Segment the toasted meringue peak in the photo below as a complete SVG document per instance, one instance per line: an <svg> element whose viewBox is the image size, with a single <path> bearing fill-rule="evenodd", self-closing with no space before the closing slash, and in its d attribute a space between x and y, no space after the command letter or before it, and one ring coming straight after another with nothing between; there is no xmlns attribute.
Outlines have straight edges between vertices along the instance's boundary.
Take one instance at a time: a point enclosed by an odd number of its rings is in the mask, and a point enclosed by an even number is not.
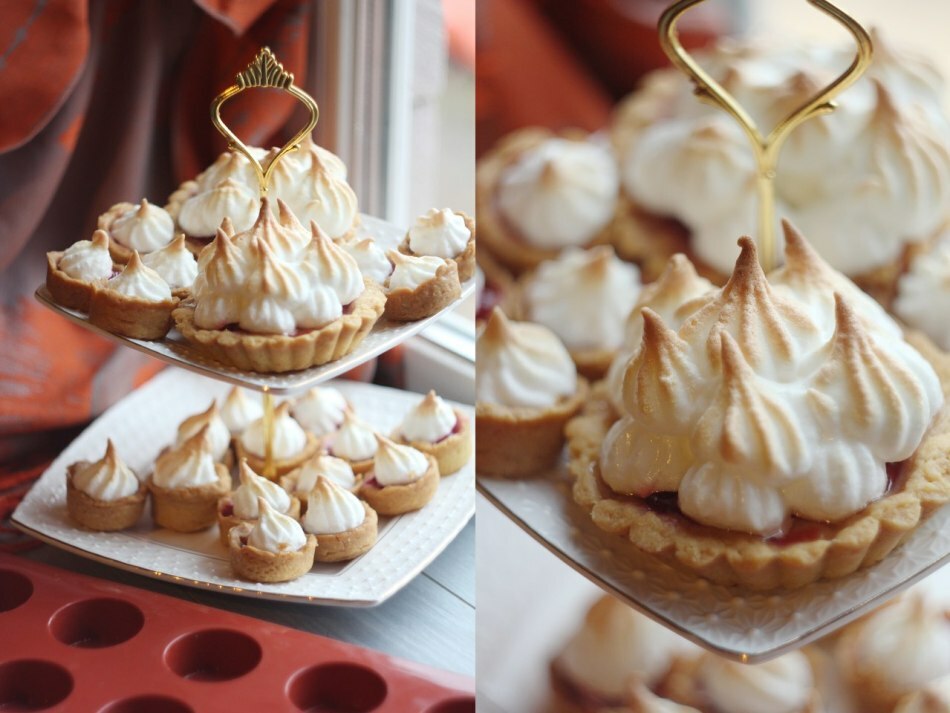
<svg viewBox="0 0 950 713"><path fill-rule="evenodd" d="M366 238L341 241L339 245L355 259L362 275L375 281L380 285L385 284L394 267L385 253L371 236Z"/></svg>
<svg viewBox="0 0 950 713"><path fill-rule="evenodd" d="M258 518L260 514L258 503L262 500L281 513L289 512L292 502L290 496L279 485L256 473L247 463L246 459L242 459L239 466L239 472L240 484L231 495L235 516L247 520Z"/></svg>
<svg viewBox="0 0 950 713"><path fill-rule="evenodd" d="M139 204L115 216L109 228L112 236L118 242L132 249L145 253L156 250L166 245L172 240L174 233L174 222L171 216L161 207L151 204L144 197ZM118 210L122 206L115 206L110 212Z"/></svg>
<svg viewBox="0 0 950 713"><path fill-rule="evenodd" d="M348 304L357 298L366 289L357 261L346 251L333 242L315 221L310 221L311 239L307 248L305 260L315 271L320 282L333 290L342 304Z"/></svg>
<svg viewBox="0 0 950 713"><path fill-rule="evenodd" d="M632 609L615 598L604 594L589 609L582 624L558 656L557 664L561 672L571 681L600 695L619 702L625 694L629 680L635 676L647 685L654 685L663 677L675 659L684 656L694 657L697 649L684 639Z"/></svg>
<svg viewBox="0 0 950 713"><path fill-rule="evenodd" d="M157 458L152 478L157 486L170 489L176 489L201 486L217 482L218 476L212 452L212 443L211 426L207 425L183 442L167 450Z"/></svg>
<svg viewBox="0 0 950 713"><path fill-rule="evenodd" d="M186 245L186 240L183 234L180 234L166 246L155 251L147 254L142 259L144 264L157 272L172 289L190 288L193 284L198 272L196 259Z"/></svg>
<svg viewBox="0 0 950 713"><path fill-rule="evenodd" d="M894 321L868 305L856 286L824 263L796 231L786 225L788 264L772 274L776 286L760 270L751 240L745 237L735 271L726 286L689 299L689 290L662 305L666 312L654 315L653 304L662 304L664 286L694 279L679 259L671 265L657 287L638 302L641 343L619 367L615 360L607 384L622 383L621 418L610 429L601 447L600 464L604 482L616 492L644 497L659 491L676 491L682 513L707 525L768 536L782 530L790 515L818 521L841 521L883 495L887 487L886 464L911 457L944 400L938 379L928 362L893 331Z"/></svg>
<svg viewBox="0 0 950 713"><path fill-rule="evenodd" d="M527 242L536 247L558 249L570 246L581 246L589 242L612 218L619 186L616 165L610 151L604 146L588 141L576 141L552 138L529 150L501 176L498 188L498 206L503 215Z"/></svg>
<svg viewBox="0 0 950 713"><path fill-rule="evenodd" d="M204 411L193 415L185 419L178 427L176 441L176 445L180 445L203 429L208 428L208 437L210 441L210 450L215 461L222 461L230 446L231 436L230 431L221 417L216 400L212 401L208 408Z"/></svg>
<svg viewBox="0 0 950 713"><path fill-rule="evenodd" d="M286 228L297 233L306 233L306 228L302 225L288 205L281 199L277 197L278 213L278 219L281 225Z"/></svg>
<svg viewBox="0 0 950 713"><path fill-rule="evenodd" d="M570 350L614 350L621 346L623 334L622 327L640 292L640 274L636 266L618 259L611 246L599 246L588 250L569 248L563 251L557 259L542 262L525 284L524 299L528 319L551 329Z"/></svg>
<svg viewBox="0 0 950 713"><path fill-rule="evenodd" d="M495 307L477 339L476 350L476 398L478 402L498 404L514 408L544 408L554 405L559 399L575 394L577 387L577 373L571 356L556 335L549 329L539 324L510 322L500 308Z"/></svg>
<svg viewBox="0 0 950 713"><path fill-rule="evenodd" d="M273 253L285 261L297 258L307 246L310 241L310 235L296 219L285 210L278 219L273 213L270 199L265 197L261 201L260 209L256 220L247 233L242 235L241 239L251 244L258 242L266 243Z"/></svg>
<svg viewBox="0 0 950 713"><path fill-rule="evenodd" d="M72 485L96 500L111 502L132 495L139 490L140 484L137 477L118 455L113 442L109 438L105 454L101 460L83 464L72 472Z"/></svg>
<svg viewBox="0 0 950 713"><path fill-rule="evenodd" d="M306 545L307 540L306 535L298 522L289 516L279 512L261 497L258 501L259 518L248 535L247 544L261 550L276 554L298 551Z"/></svg>
<svg viewBox="0 0 950 713"><path fill-rule="evenodd" d="M132 256L125 267L121 272L106 283L107 288L120 294L151 302L157 302L168 301L172 299L171 290L169 286L156 271L146 266L137 251L133 251Z"/></svg>
<svg viewBox="0 0 950 713"><path fill-rule="evenodd" d="M414 290L426 282L435 278L439 269L450 263L444 258L433 256L411 256L391 249L387 254L388 259L394 266L393 271L389 277L387 286L391 292L398 289Z"/></svg>
<svg viewBox="0 0 950 713"><path fill-rule="evenodd" d="M290 402L282 402L275 410L273 416L273 436L271 444L271 452L273 457L278 460L290 459L301 453L307 445L307 434L300 425L290 414ZM248 425L240 436L241 443L246 451L260 457L265 455L266 448L264 420L263 416Z"/></svg>
<svg viewBox="0 0 950 713"><path fill-rule="evenodd" d="M307 496L307 511L302 523L304 530L315 535L334 534L353 529L362 524L366 516L366 512L362 503L357 497L328 478L321 475L317 477L316 483Z"/></svg>
<svg viewBox="0 0 950 713"><path fill-rule="evenodd" d="M808 708L809 701L812 700L815 681L808 659L801 652L795 651L761 664L745 664L710 655L705 655L699 668L697 685L702 687L713 708L732 713L800 713Z"/></svg>
<svg viewBox="0 0 950 713"><path fill-rule="evenodd" d="M279 192L302 222L316 221L333 239L342 237L352 229L358 217L358 202L355 193L344 179L330 171L322 161L316 159L303 171L291 186L280 186Z"/></svg>
<svg viewBox="0 0 950 713"><path fill-rule="evenodd" d="M347 400L340 391L331 387L314 387L292 404L292 413L305 429L317 436L323 436L338 430L343 422L345 413L351 410Z"/></svg>
<svg viewBox="0 0 950 713"><path fill-rule="evenodd" d="M230 180L237 184L256 190L258 185L257 177L255 168L243 153L233 150L228 150L219 155L213 164L196 178L199 192L209 191L226 179ZM256 154L259 160L264 154L263 148L251 147L252 152Z"/></svg>
<svg viewBox="0 0 950 713"><path fill-rule="evenodd" d="M225 217L230 218L235 228L240 231L250 227L258 214L260 205L256 190L229 177L217 183L212 187L191 197L182 205L178 215L178 224L186 234L197 237L213 236Z"/></svg>
<svg viewBox="0 0 950 713"><path fill-rule="evenodd" d="M109 278L113 271L113 264L109 251L109 236L104 230L95 230L91 240L80 240L68 247L60 258L57 264L58 269L75 279L87 282Z"/></svg>
<svg viewBox="0 0 950 713"><path fill-rule="evenodd" d="M373 427L359 419L351 410L344 411L342 425L334 436L330 449L331 455L338 456L351 462L363 461L373 457L377 449L376 433Z"/></svg>
<svg viewBox="0 0 950 713"><path fill-rule="evenodd" d="M464 217L448 208L432 209L416 219L415 224L408 230L409 248L416 254L450 258L456 257L464 251L472 233L467 226Z"/></svg>
<svg viewBox="0 0 950 713"><path fill-rule="evenodd" d="M374 455L374 474L377 481L383 486L408 484L422 477L427 471L430 465L428 457L420 451L410 446L400 445L377 433L375 435L377 443L377 449Z"/></svg>
<svg viewBox="0 0 950 713"><path fill-rule="evenodd" d="M233 436L239 436L250 423L262 417L263 413L263 407L259 401L248 396L244 389L235 386L229 392L220 410L221 418Z"/></svg>
<svg viewBox="0 0 950 713"><path fill-rule="evenodd" d="M399 427L399 431L405 440L410 442L419 441L429 443L435 443L450 435L455 428L458 418L454 411L434 390L430 390L427 395L408 412Z"/></svg>
<svg viewBox="0 0 950 713"><path fill-rule="evenodd" d="M318 162L324 170L341 179L347 179L347 168L344 162L337 155L323 147L319 146L313 139L312 134L308 134L301 142L295 155L299 156L301 161L307 161Z"/></svg>
<svg viewBox="0 0 950 713"><path fill-rule="evenodd" d="M315 486L318 477L325 477L347 490L353 489L356 485L356 477L351 467L347 461L329 455L325 450L321 450L318 454L308 460L289 475L293 493L302 494L309 493Z"/></svg>

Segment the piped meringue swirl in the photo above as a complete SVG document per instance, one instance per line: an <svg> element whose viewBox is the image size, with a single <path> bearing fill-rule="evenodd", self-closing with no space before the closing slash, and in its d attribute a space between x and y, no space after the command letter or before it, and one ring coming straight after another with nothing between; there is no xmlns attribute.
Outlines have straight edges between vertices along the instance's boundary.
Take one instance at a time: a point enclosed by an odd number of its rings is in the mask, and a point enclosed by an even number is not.
<svg viewBox="0 0 950 713"><path fill-rule="evenodd" d="M317 481L307 497L307 510L302 522L305 531L316 535L335 534L356 528L364 521L366 513L362 503L356 496L324 476L318 476Z"/></svg>
<svg viewBox="0 0 950 713"><path fill-rule="evenodd" d="M81 240L74 243L66 249L57 264L58 269L75 279L87 282L103 279L107 279L112 275L113 263L109 251L109 236L104 230L96 230L91 240Z"/></svg>
<svg viewBox="0 0 950 713"><path fill-rule="evenodd" d="M107 448L105 454L101 460L83 465L72 471L72 483L74 487L97 500L111 502L132 495L140 489L140 483L137 477L125 463L119 458L111 438L107 443Z"/></svg>

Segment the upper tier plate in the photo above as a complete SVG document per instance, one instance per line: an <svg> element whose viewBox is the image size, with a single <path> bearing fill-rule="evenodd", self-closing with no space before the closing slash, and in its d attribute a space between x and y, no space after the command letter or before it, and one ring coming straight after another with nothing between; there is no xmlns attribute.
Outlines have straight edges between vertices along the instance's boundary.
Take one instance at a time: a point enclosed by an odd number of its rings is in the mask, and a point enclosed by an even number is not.
<svg viewBox="0 0 950 713"><path fill-rule="evenodd" d="M268 390L276 394L296 393L308 389L321 382L341 375L374 357L400 344L455 307L475 290L474 278L462 284L462 291L460 299L431 317L413 322L392 322L383 317L376 323L371 332L354 351L342 358L324 365L300 371L277 374L267 374L240 370L220 363L202 354L198 348L185 341L174 328L163 341L151 341L128 338L114 334L89 323L87 315L62 307L54 302L45 286L38 287L35 294L39 302L76 323L112 340L174 365L234 384L258 390ZM372 236L384 250L395 249L405 236L405 230L377 218L363 215L357 232L360 237Z"/></svg>
<svg viewBox="0 0 950 713"><path fill-rule="evenodd" d="M546 477L528 480L477 479L478 490L508 517L566 563L605 590L696 643L724 656L748 662L760 662L801 646L836 629L893 596L950 560L950 506L940 509L923 522L897 549L876 565L843 578L818 582L796 590L750 593L715 584L675 569L644 553L619 536L600 530L573 500L565 467Z"/></svg>
<svg viewBox="0 0 950 713"><path fill-rule="evenodd" d="M308 574L290 582L275 584L245 582L235 577L230 568L227 549L219 542L217 525L198 533L182 534L154 526L148 513L130 530L108 533L85 530L72 523L66 511L65 469L68 464L81 460L93 461L102 457L107 438L112 438L121 457L140 476L147 476L159 451L173 441L178 423L190 414L205 409L212 398L222 399L228 390L224 384L176 369L167 369L102 414L49 466L15 511L11 522L24 531L52 545L125 570L182 584L236 595L301 603L346 606L369 606L381 603L408 583L445 549L475 512L474 465L471 460L459 472L442 478L434 499L421 510L396 517L380 517L377 543L370 551L353 561L333 564L317 563ZM343 381L335 384L360 416L382 433L390 433L422 395L366 384ZM472 407L451 404L472 419Z"/></svg>

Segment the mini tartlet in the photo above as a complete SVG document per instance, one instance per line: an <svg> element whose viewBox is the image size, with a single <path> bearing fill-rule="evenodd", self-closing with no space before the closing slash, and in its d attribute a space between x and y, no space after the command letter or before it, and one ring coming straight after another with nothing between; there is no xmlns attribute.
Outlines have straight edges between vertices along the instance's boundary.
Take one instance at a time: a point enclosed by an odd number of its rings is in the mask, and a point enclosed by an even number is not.
<svg viewBox="0 0 950 713"><path fill-rule="evenodd" d="M335 562L351 560L365 553L375 544L377 537L377 514L368 504L324 476L318 476L316 483L308 495L306 513L301 522L304 531L316 537L317 547L314 558L321 562Z"/></svg>
<svg viewBox="0 0 950 713"><path fill-rule="evenodd" d="M364 474L373 467L373 459L378 447L375 428L358 418L352 411L346 411L344 415L343 423L338 431L323 440L322 445L330 455L341 459L348 463L354 472L359 475Z"/></svg>
<svg viewBox="0 0 950 713"><path fill-rule="evenodd" d="M617 211L620 183L615 161L608 147L596 143L583 131L571 131L555 134L544 129L524 129L509 135L478 161L477 170L477 214L481 229L478 261L492 280L503 278L503 273L517 274L535 267L542 261L556 257L565 248L614 243L618 220Z"/></svg>
<svg viewBox="0 0 950 713"><path fill-rule="evenodd" d="M147 491L146 487L119 457L110 438L103 459L95 462L79 461L68 466L66 473L66 499L68 513L75 522L91 530L108 532L122 530L134 526L141 516L145 506Z"/></svg>
<svg viewBox="0 0 950 713"><path fill-rule="evenodd" d="M373 467L359 491L360 496L380 515L398 515L421 509L432 500L439 486L440 476L436 459L409 446L400 445L382 436L377 435L378 448L374 457Z"/></svg>
<svg viewBox="0 0 950 713"><path fill-rule="evenodd" d="M950 363L931 346L926 359L903 338L900 328L873 300L820 259L798 232L785 224L786 265L768 277L760 270L753 241L743 237L737 266L728 284L682 302L654 291L655 305L639 304L642 342L633 358L625 358L619 420L606 388L586 405L584 413L568 425L574 498L601 528L628 538L637 547L671 564L717 582L757 590L799 587L819 579L840 577L881 560L931 512L950 499L950 478L944 454L950 442L950 414L941 411L944 385L950 384Z"/></svg>
<svg viewBox="0 0 950 713"><path fill-rule="evenodd" d="M434 256L452 260L456 263L460 282L464 282L474 277L476 265L476 230L475 221L465 213L444 209L432 209L418 218L399 247L400 252L413 256Z"/></svg>
<svg viewBox="0 0 950 713"><path fill-rule="evenodd" d="M460 411L453 409L432 390L407 413L393 435L393 439L435 457L438 463L440 474L444 476L457 472L468 462L472 455L472 430L469 418Z"/></svg>
<svg viewBox="0 0 950 713"><path fill-rule="evenodd" d="M300 516L301 503L299 499L289 494L277 484L257 474L251 469L246 460L241 460L239 466L239 486L232 492L220 498L217 505L217 520L219 528L219 538L224 546L228 546L230 529L244 523L256 521L260 517L259 500L263 499L278 512L296 519Z"/></svg>
<svg viewBox="0 0 950 713"><path fill-rule="evenodd" d="M163 208L149 203L144 197L138 205L124 202L115 204L98 218L98 229L105 231L110 237L109 249L115 263L126 263L131 259L133 251L143 255L162 249L171 243L174 237L174 220Z"/></svg>
<svg viewBox="0 0 950 713"><path fill-rule="evenodd" d="M152 515L156 525L184 533L195 532L212 526L217 521L217 504L219 499L231 490L231 478L226 467L214 461L209 426L205 427L178 447L167 450L159 456L146 484L152 496Z"/></svg>
<svg viewBox="0 0 950 713"><path fill-rule="evenodd" d="M342 426L345 413L353 409L340 391L331 387L314 387L292 403L291 412L293 416L305 430L320 438L327 436L337 431Z"/></svg>
<svg viewBox="0 0 950 713"><path fill-rule="evenodd" d="M588 379L597 380L604 376L622 345L623 326L640 293L639 271L636 266L617 259L612 246L599 246L586 250L567 248L555 259L541 262L536 269L522 275L508 292L503 303L506 313L514 319L541 324L554 332L570 352L580 373Z"/></svg>
<svg viewBox="0 0 950 713"><path fill-rule="evenodd" d="M64 307L88 313L90 300L97 284L110 278L116 273L109 249L109 237L104 231L96 230L91 239L78 241L63 251L47 252L47 265L46 286L55 302Z"/></svg>
<svg viewBox="0 0 950 713"><path fill-rule="evenodd" d="M479 474L506 477L521 477L553 467L560 456L564 440L563 430L566 423L582 407L589 389L586 380L578 375L572 358L553 332L540 325L512 322L496 306L478 336L476 350L476 466Z"/></svg>
<svg viewBox="0 0 950 713"><path fill-rule="evenodd" d="M229 468L234 464L230 454L231 432L223 419L216 401L212 400L208 408L201 412L189 416L182 421L177 428L175 446L180 446L186 441L208 427L207 436L212 457L215 462L222 463Z"/></svg>
<svg viewBox="0 0 950 713"><path fill-rule="evenodd" d="M351 466L346 460L328 455L326 451L322 450L298 467L280 478L279 482L285 491L302 499L304 510L306 506L306 495L313 490L319 477L324 477L350 492L357 492L364 478L355 474Z"/></svg>
<svg viewBox="0 0 950 713"><path fill-rule="evenodd" d="M231 567L237 576L253 582L272 583L290 581L304 575L312 568L317 544L315 536L305 534L298 521L275 510L262 498L259 503L260 518L254 523L244 523L230 529L228 542Z"/></svg>
<svg viewBox="0 0 950 713"><path fill-rule="evenodd" d="M89 302L89 322L112 333L127 337L148 340L156 340L164 337L172 326L172 312L180 301L173 296L170 288L157 272L145 266L138 253L133 251L132 255L121 273L106 281L96 284Z"/></svg>
<svg viewBox="0 0 950 713"><path fill-rule="evenodd" d="M395 251L389 251L388 256L395 267L387 282L387 295L385 307L385 314L388 319L399 321L416 321L435 314L457 300L462 295L457 265L452 260L433 256L414 257Z"/></svg>
<svg viewBox="0 0 950 713"><path fill-rule="evenodd" d="M320 440L313 435L306 432L290 414L290 402L282 402L274 411L272 450L273 465L277 476L284 475L298 467L316 454L320 447ZM245 459L254 471L263 472L265 468L265 435L264 418L262 417L246 426L240 437L234 441L238 459Z"/></svg>
<svg viewBox="0 0 950 713"><path fill-rule="evenodd" d="M269 201L264 198L256 221L249 229L230 237L220 228L214 241L199 258L199 273L193 287L194 301L185 303L173 313L176 324L183 337L219 361L247 370L269 373L299 370L336 360L355 349L382 314L386 299L376 282L364 280L354 259L331 241L314 222L309 232L303 228L286 205L278 200L279 219L272 214Z"/></svg>

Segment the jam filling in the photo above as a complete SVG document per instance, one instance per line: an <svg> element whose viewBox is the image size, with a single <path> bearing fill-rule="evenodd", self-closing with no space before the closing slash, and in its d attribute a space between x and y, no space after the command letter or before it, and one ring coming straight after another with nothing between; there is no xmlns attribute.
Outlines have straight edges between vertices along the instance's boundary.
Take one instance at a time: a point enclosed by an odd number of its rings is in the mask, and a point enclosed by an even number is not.
<svg viewBox="0 0 950 713"><path fill-rule="evenodd" d="M234 510L233 503L229 501L225 501L222 505L220 509L221 515L225 517L230 517L234 515Z"/></svg>
<svg viewBox="0 0 950 713"><path fill-rule="evenodd" d="M832 528L830 523L809 520L796 516L791 516L779 531L762 538L767 542L781 546L814 541L830 534ZM619 496L642 502L652 512L664 517L676 518L698 529L708 527L697 522L682 512L678 504L678 496L676 492L663 491L654 493L644 498L638 498L634 496ZM896 463L886 463L886 470L888 482L884 495L897 492L903 488L909 473L910 460Z"/></svg>
<svg viewBox="0 0 950 713"><path fill-rule="evenodd" d="M459 433L462 427L461 423L461 419L457 418L451 430L445 435L433 442L434 444L438 444Z"/></svg>

